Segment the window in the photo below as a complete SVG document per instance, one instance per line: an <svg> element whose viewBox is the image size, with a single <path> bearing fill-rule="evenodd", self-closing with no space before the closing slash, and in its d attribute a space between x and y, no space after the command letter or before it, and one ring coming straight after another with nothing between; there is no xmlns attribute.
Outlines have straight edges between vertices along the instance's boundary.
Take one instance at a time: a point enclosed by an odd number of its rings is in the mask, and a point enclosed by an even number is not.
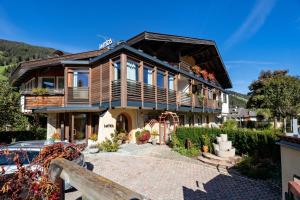
<svg viewBox="0 0 300 200"><path fill-rule="evenodd" d="M138 81L138 66L139 66L137 62L130 60L128 60L127 63L127 79L131 80Z"/></svg>
<svg viewBox="0 0 300 200"><path fill-rule="evenodd" d="M144 67L143 71L143 75L144 83L147 84L152 85L152 79L153 71L152 69L145 66Z"/></svg>
<svg viewBox="0 0 300 200"><path fill-rule="evenodd" d="M208 90L208 99L211 99L209 100L213 99L213 91L212 90Z"/></svg>
<svg viewBox="0 0 300 200"><path fill-rule="evenodd" d="M223 103L227 103L227 94L225 93L223 93Z"/></svg>
<svg viewBox="0 0 300 200"><path fill-rule="evenodd" d="M115 60L113 64L114 68L114 80L119 80L121 77L121 71L120 60L116 60L116 62Z"/></svg>
<svg viewBox="0 0 300 200"><path fill-rule="evenodd" d="M42 79L41 84L42 88L53 89L55 88L55 78L53 77L42 77Z"/></svg>
<svg viewBox="0 0 300 200"><path fill-rule="evenodd" d="M173 75L169 75L168 80L168 89L173 90L174 90L174 76Z"/></svg>
<svg viewBox="0 0 300 200"><path fill-rule="evenodd" d="M164 86L164 73L161 71L157 71L157 87L163 88Z"/></svg>
<svg viewBox="0 0 300 200"><path fill-rule="evenodd" d="M89 72L87 71L74 71L73 76L73 87L88 87L89 81Z"/></svg>
<svg viewBox="0 0 300 200"><path fill-rule="evenodd" d="M57 89L64 89L64 77L57 77L57 87L56 85Z"/></svg>

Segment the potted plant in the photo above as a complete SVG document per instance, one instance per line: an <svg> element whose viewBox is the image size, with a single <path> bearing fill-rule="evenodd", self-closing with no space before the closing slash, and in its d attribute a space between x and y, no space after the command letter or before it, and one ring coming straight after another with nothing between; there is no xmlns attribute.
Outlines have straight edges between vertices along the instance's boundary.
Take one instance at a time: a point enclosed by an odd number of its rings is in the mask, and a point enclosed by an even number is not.
<svg viewBox="0 0 300 200"><path fill-rule="evenodd" d="M159 135L157 130L153 130L151 134L152 138L151 142L152 142L153 145L156 145L157 143L157 136Z"/></svg>
<svg viewBox="0 0 300 200"><path fill-rule="evenodd" d="M151 136L150 131L146 130L142 130L141 132L137 131L136 134L137 145L138 144L144 144L148 142Z"/></svg>
<svg viewBox="0 0 300 200"><path fill-rule="evenodd" d="M48 89L46 88L33 88L32 91L33 94L39 96L40 96L44 95L48 93Z"/></svg>
<svg viewBox="0 0 300 200"><path fill-rule="evenodd" d="M96 144L93 144L89 146L88 150L90 154L98 153L99 151L99 146L96 142Z"/></svg>
<svg viewBox="0 0 300 200"><path fill-rule="evenodd" d="M51 137L51 139L55 142L60 142L61 140L61 134L57 133L53 133Z"/></svg>
<svg viewBox="0 0 300 200"><path fill-rule="evenodd" d="M206 135L202 135L202 142L203 144L202 149L204 153L207 153L209 151L210 139L208 135L209 134L204 134Z"/></svg>
<svg viewBox="0 0 300 200"><path fill-rule="evenodd" d="M90 135L88 139L88 146L96 145L97 143L96 142L98 138L98 135L95 133L94 133Z"/></svg>
<svg viewBox="0 0 300 200"><path fill-rule="evenodd" d="M199 105L202 105L203 103L204 98L203 94L199 92L197 95L198 101L199 101Z"/></svg>

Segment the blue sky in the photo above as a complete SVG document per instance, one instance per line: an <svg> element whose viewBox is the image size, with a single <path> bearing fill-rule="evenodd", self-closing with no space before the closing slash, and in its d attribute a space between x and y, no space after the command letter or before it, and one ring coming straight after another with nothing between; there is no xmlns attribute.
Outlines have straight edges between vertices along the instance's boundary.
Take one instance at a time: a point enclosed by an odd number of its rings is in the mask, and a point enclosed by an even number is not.
<svg viewBox="0 0 300 200"><path fill-rule="evenodd" d="M75 52L96 49L99 43L103 42L103 36L112 38L116 40L125 40L144 30L172 34L215 40L220 51L233 83L233 90L244 93L248 92L248 85L257 78L261 70L274 69L288 69L291 74L300 76L300 0L252 0L246 1L234 0L204 1L200 0L196 1L183 0L161 1L156 0L146 1L133 1L129 0L123 1L79 1L33 1L29 0L25 1L0 0L0 38L18 41L55 48L70 52Z"/></svg>

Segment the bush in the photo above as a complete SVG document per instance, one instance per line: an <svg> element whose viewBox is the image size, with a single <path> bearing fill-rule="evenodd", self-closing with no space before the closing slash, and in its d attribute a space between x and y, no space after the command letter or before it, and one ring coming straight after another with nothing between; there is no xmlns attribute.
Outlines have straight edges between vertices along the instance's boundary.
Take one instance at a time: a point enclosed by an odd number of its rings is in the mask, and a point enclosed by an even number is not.
<svg viewBox="0 0 300 200"><path fill-rule="evenodd" d="M262 180L273 178L280 180L280 176L281 170L280 165L277 164L272 162L272 160L268 159L261 159L253 157L248 156L244 156L243 159L237 166L238 171L242 174L255 179L264 179Z"/></svg>
<svg viewBox="0 0 300 200"><path fill-rule="evenodd" d="M223 128L230 129L235 129L239 126L238 125L237 121L233 119L230 119L226 121L223 123Z"/></svg>
<svg viewBox="0 0 300 200"><path fill-rule="evenodd" d="M101 142L99 145L100 150L107 152L114 152L118 151L119 148L119 144L116 142L112 141L107 138L106 137L105 141Z"/></svg>
<svg viewBox="0 0 300 200"><path fill-rule="evenodd" d="M6 131L0 132L0 143L3 143L10 144L13 140L18 141L38 140L45 140L47 131L45 128L37 128L37 129L30 131Z"/></svg>
<svg viewBox="0 0 300 200"><path fill-rule="evenodd" d="M212 144L220 134L228 134L228 139L232 141L233 145L236 149L237 154L247 154L251 156L253 155L257 155L262 158L271 158L275 161L280 161L280 155L279 146L275 144L278 138L276 134L278 133L273 130L269 130L255 131L247 129L215 129L211 128L189 127L177 127L175 135L175 141L176 142L172 141L172 145L179 147L184 147L185 143L188 139L192 142L195 147L200 148L205 144L202 135L207 134L210 138L209 150L212 150ZM174 134L171 139L174 140Z"/></svg>

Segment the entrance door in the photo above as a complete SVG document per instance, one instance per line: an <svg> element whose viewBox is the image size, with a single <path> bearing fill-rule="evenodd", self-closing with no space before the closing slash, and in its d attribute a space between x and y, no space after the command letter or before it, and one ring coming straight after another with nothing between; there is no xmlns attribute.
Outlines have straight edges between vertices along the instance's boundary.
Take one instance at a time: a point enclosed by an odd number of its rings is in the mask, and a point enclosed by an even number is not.
<svg viewBox="0 0 300 200"><path fill-rule="evenodd" d="M73 117L74 117L73 126L73 134L74 142L77 143L82 143L86 142L87 124L87 114L74 114Z"/></svg>

